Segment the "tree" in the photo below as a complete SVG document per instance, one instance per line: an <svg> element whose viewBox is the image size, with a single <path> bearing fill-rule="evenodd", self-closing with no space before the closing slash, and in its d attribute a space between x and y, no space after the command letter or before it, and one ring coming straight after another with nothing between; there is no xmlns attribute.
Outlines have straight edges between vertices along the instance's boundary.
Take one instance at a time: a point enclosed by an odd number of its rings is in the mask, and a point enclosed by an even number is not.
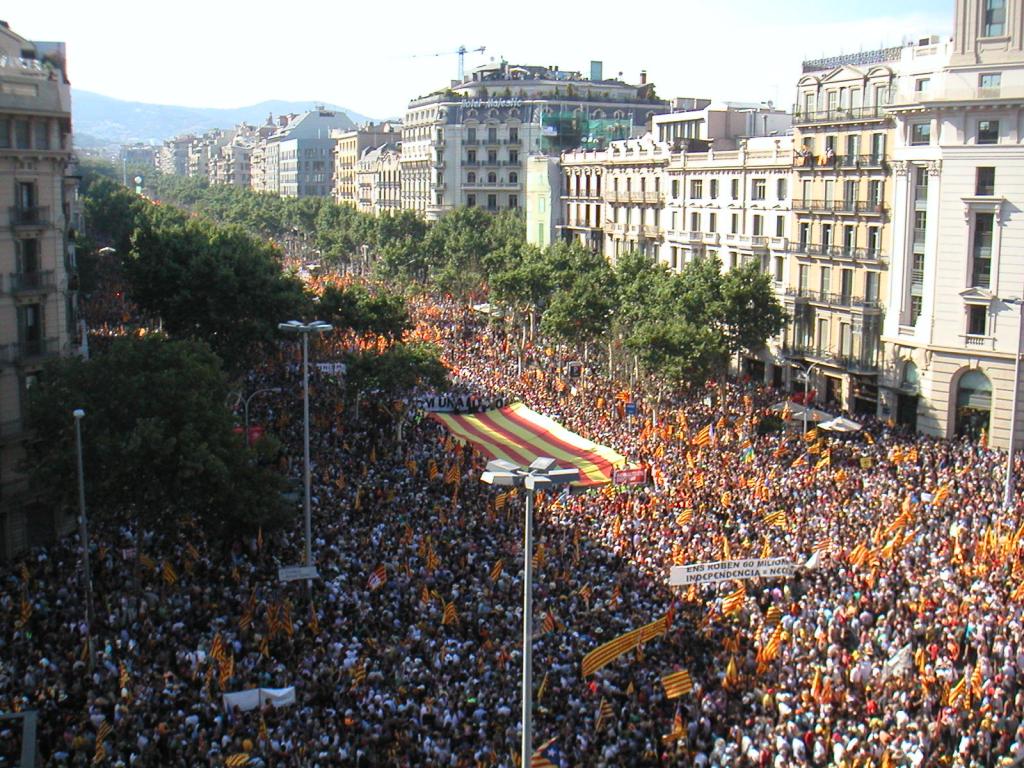
<svg viewBox="0 0 1024 768"><path fill-rule="evenodd" d="M439 350L432 345L418 344L394 344L382 352L367 351L351 355L347 358L346 389L350 396L357 397L361 393L377 393L389 402L396 397L418 388L439 389L447 384L447 371L439 357Z"/></svg>
<svg viewBox="0 0 1024 768"><path fill-rule="evenodd" d="M173 215L166 217L160 214L152 226L138 230L124 265L133 298L142 309L161 318L168 333L176 337L206 340L232 370L243 366L251 353L277 339L277 322L305 315L308 301L300 281L283 275L272 246L253 237L237 226L219 226L198 218L182 221Z"/></svg>
<svg viewBox="0 0 1024 768"><path fill-rule="evenodd" d="M548 248L545 259L556 289L542 317L541 326L543 331L586 351L586 345L607 333L617 300L616 296L614 274L604 257L576 244L557 243Z"/></svg>
<svg viewBox="0 0 1024 768"><path fill-rule="evenodd" d="M383 291L371 293L361 286L355 285L344 288L332 285L326 288L320 297L318 314L337 328L349 328L359 333L375 333L393 340L400 339L412 326L404 300L401 296Z"/></svg>
<svg viewBox="0 0 1024 768"><path fill-rule="evenodd" d="M71 411L80 407L87 413L82 423L84 464L91 515L108 521L126 514L148 528L173 531L185 517L195 516L207 532L217 535L278 524L280 476L251 462L241 438L233 432L233 418L224 403L228 388L219 361L206 344L153 337L117 340L107 353L88 361L76 358L59 361L48 367L41 383L31 390L29 417L39 439L30 444L29 462L33 482L50 495L50 502L77 508L75 450Z"/></svg>

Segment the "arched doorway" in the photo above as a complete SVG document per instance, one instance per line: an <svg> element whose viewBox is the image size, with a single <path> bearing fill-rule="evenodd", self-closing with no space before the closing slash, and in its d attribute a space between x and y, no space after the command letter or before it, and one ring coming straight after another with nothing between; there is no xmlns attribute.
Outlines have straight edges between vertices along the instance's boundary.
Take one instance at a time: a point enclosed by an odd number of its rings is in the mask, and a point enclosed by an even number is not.
<svg viewBox="0 0 1024 768"><path fill-rule="evenodd" d="M979 439L983 429L987 434L990 430L990 420L992 400L992 384L986 375L978 370L970 370L960 378L957 386L955 431L957 436L965 436L973 440Z"/></svg>

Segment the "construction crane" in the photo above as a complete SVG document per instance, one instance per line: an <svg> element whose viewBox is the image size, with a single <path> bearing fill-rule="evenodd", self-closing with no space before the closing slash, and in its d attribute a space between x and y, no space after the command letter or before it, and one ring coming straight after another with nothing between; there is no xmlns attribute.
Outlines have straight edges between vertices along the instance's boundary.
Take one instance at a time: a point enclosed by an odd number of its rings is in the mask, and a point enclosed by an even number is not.
<svg viewBox="0 0 1024 768"><path fill-rule="evenodd" d="M466 53L473 52L485 53L487 46L481 46L476 48L470 49L463 45L454 51L447 51L414 55L409 58L432 57L437 57L457 54L459 58L458 63L458 78L460 82L464 79L464 61Z"/></svg>

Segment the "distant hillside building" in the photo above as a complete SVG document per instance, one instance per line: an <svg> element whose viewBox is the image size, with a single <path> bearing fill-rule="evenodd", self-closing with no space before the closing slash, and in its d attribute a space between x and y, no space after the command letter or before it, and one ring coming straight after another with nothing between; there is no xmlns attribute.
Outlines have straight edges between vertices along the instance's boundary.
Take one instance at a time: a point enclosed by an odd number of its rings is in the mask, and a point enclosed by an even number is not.
<svg viewBox="0 0 1024 768"><path fill-rule="evenodd" d="M399 208L401 183L400 166L400 154L395 144L385 144L378 147L367 149L355 166L355 184L357 192L357 206L360 211L377 215L387 212L393 212Z"/></svg>
<svg viewBox="0 0 1024 768"><path fill-rule="evenodd" d="M191 135L183 135L165 141L157 154L157 168L162 174L184 176L188 175L189 165L189 153L191 145L195 138Z"/></svg>
<svg viewBox="0 0 1024 768"><path fill-rule="evenodd" d="M402 206L433 220L456 206L479 206L493 211L520 208L524 202L526 158L535 153L554 155L574 147L601 148L613 140L634 137L647 131L654 116L669 111L669 103L658 98L643 72L640 85L630 85L618 79L603 79L600 62L593 62L589 80L577 72L550 67L512 65L504 61L479 67L452 87L410 102L402 128Z"/></svg>

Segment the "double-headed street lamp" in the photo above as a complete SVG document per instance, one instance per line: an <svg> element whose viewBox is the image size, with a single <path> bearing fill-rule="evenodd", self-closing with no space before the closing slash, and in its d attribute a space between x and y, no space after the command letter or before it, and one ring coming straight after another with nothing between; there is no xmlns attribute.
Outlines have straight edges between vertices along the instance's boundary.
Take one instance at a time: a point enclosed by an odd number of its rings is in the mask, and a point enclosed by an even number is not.
<svg viewBox="0 0 1024 768"><path fill-rule="evenodd" d="M88 655L89 670L94 669L94 654L92 634L91 630L94 622L94 614L88 531L85 500L83 458L81 431L81 420L85 415L84 409L75 409L72 414L74 419L76 440L79 501L79 532L82 548L82 566L86 603L86 639Z"/></svg>
<svg viewBox="0 0 1024 768"><path fill-rule="evenodd" d="M304 516L305 538L305 563L307 567L312 566L311 523L311 490L310 467L309 427L308 353L308 340L311 333L321 333L331 331L333 326L323 321L315 320L308 324L304 324L296 320L279 323L279 330L291 333L298 333L302 335L303 364L303 404L304 426Z"/></svg>
<svg viewBox="0 0 1024 768"><path fill-rule="evenodd" d="M803 431L805 435L808 430L808 413L810 407L807 402L808 398L811 372L818 368L819 364L815 363L805 367L797 363L791 363L791 366L800 371L804 386L803 411Z"/></svg>
<svg viewBox="0 0 1024 768"><path fill-rule="evenodd" d="M533 542L532 530L535 491L552 486L567 484L579 479L579 470L575 468L567 469L556 468L556 460L549 457L536 458L527 469L501 459L489 461L481 477L483 482L494 485L523 487L527 490L524 529L523 645L522 696L522 740L521 744L522 766L528 765L532 755L532 576Z"/></svg>
<svg viewBox="0 0 1024 768"><path fill-rule="evenodd" d="M245 442L247 449L251 444L249 429L249 405L251 400L259 394L272 392L277 393L283 390L279 387L269 387L256 390L247 397L242 399L244 414Z"/></svg>

